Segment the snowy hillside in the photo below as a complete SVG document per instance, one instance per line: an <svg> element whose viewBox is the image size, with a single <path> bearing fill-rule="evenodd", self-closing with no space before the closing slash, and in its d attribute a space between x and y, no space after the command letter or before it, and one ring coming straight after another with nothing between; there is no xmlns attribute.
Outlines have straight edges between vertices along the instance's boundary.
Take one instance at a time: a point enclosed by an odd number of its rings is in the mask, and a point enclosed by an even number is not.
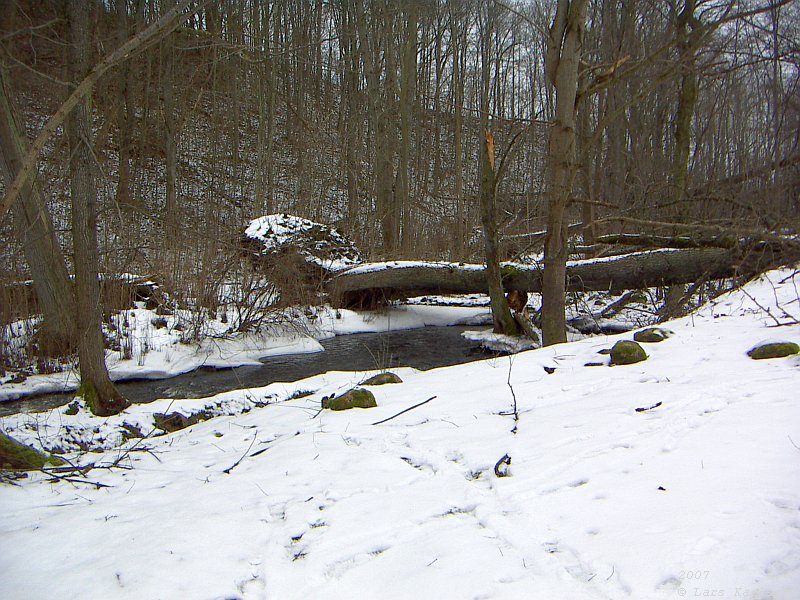
<svg viewBox="0 0 800 600"><path fill-rule="evenodd" d="M319 411L321 397L343 392L364 379L365 373L329 373L299 382L233 392L203 400L159 401L107 419L56 412L5 417L0 428L33 444L104 437L105 452L67 454L73 461L97 467L72 479L99 483L50 482L43 473L0 486L0 597L19 599L209 599L406 598L647 599L701 597L796 599L800 583L800 356L754 361L745 353L762 340L785 339L800 343L798 274L785 269L718 299L689 317L666 324L675 334L663 342L645 345L649 359L633 365L608 367L601 351L632 335L597 337L502 358L426 372L399 369L404 383L371 388L379 407L341 412ZM177 432L115 446L122 422L152 431L152 412L195 412L206 406L224 414ZM497 462L510 455L510 466Z"/></svg>

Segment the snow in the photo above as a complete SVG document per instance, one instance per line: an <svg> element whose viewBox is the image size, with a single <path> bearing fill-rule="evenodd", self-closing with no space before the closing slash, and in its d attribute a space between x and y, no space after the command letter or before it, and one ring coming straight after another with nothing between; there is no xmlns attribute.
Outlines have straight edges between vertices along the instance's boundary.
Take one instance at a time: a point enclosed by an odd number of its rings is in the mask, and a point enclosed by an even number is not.
<svg viewBox="0 0 800 600"><path fill-rule="evenodd" d="M393 260L389 261L358 264L346 270L347 275L364 274L393 269L425 268L430 269L457 269L461 271L485 271L485 264L462 263L438 261ZM571 260L567 261L567 266L571 268L600 263L607 263L640 256L658 254L670 254L683 252L685 250L669 248L661 248L631 253L586 259ZM543 264L543 255L536 257L528 256L525 263L513 261L503 262L502 266L509 266L521 271L541 271Z"/></svg>
<svg viewBox="0 0 800 600"><path fill-rule="evenodd" d="M263 245L262 253L268 254L290 246L295 247L308 261L332 271L343 270L362 261L360 253L350 240L333 227L288 214L272 214L256 218L251 221L245 231L245 236L258 242Z"/></svg>
<svg viewBox="0 0 800 600"><path fill-rule="evenodd" d="M422 268L437 269L452 269L456 268L463 271L481 271L485 270L485 265L480 264L457 263L442 261L423 261L401 260L391 260L393 261L376 262L372 262L354 266L346 271L348 275L363 274L392 269ZM513 264L511 263L502 263L505 264Z"/></svg>
<svg viewBox="0 0 800 600"><path fill-rule="evenodd" d="M494 333L491 329L480 331L466 331L462 333L462 336L469 340L477 343L483 347L499 353L506 353L511 354L537 347L539 345L531 339L524 337L520 337Z"/></svg>
<svg viewBox="0 0 800 600"><path fill-rule="evenodd" d="M205 399L154 402L105 420L62 411L0 418L1 429L27 442L55 446L67 439L104 439L98 452L69 451L72 463L96 465L81 478L110 487L51 480L41 472L0 487L0 597L20 599L172 599L412 598L648 599L698 597L794 599L800 586L800 412L797 391L800 357L754 361L745 352L763 338L800 339L798 275L783 269L713 301L687 317L664 324L676 334L659 344L647 344L648 361L627 366L584 366L609 360L598 352L631 335L594 337L501 358L425 372L399 368L402 384L373 387L378 408L337 413L319 410L321 397L350 389L371 373L331 372L302 381L232 392ZM222 415L175 433L119 443L115 436L123 421L152 430L152 412L193 411L208 405ZM512 459L508 477L497 478L493 467L507 453ZM381 424L374 424L434 396L433 400Z"/></svg>

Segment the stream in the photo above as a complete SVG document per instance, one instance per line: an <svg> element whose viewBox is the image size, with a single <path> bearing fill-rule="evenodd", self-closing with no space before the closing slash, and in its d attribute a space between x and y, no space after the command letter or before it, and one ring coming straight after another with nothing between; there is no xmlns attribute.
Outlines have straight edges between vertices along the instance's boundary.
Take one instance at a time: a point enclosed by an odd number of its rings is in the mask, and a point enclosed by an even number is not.
<svg viewBox="0 0 800 600"><path fill-rule="evenodd" d="M264 358L260 366L245 366L227 369L201 368L189 373L161 380L131 380L117 383L119 390L134 403L146 403L162 398L199 398L231 390L264 386L276 382L292 382L330 371L361 371L406 366L424 370L481 360L493 356L462 336L462 332L476 327L447 326L385 332L341 335L320 342L326 351L316 353L283 355ZM21 412L43 411L67 404L75 397L71 392L28 397L0 404L0 417Z"/></svg>

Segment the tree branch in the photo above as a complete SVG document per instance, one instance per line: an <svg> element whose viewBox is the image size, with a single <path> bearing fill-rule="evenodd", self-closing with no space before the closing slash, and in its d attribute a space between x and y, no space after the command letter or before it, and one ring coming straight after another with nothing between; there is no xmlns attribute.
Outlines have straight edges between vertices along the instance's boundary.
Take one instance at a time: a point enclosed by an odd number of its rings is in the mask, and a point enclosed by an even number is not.
<svg viewBox="0 0 800 600"><path fill-rule="evenodd" d="M196 0L184 0L147 27L98 63L48 121L27 152L17 176L7 190L0 209L0 217L10 210L34 170L40 154L47 141L64 121L73 109L91 89L98 79L107 71L172 31L182 22L200 9L207 0L201 0L194 9L188 12L182 12Z"/></svg>
<svg viewBox="0 0 800 600"><path fill-rule="evenodd" d="M378 425L384 423L397 417L409 411L425 404L431 401L438 396L434 396L426 400L417 404L407 408L385 419L372 423L372 425Z"/></svg>

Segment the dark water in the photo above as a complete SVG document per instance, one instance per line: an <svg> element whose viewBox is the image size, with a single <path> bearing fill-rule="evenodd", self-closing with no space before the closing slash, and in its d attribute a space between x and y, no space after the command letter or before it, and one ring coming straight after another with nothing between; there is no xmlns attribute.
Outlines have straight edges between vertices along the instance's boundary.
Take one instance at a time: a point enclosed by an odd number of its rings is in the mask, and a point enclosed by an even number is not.
<svg viewBox="0 0 800 600"><path fill-rule="evenodd" d="M462 331L476 327L450 326L397 331L386 333L369 333L338 336L321 342L325 352L268 357L262 360L263 366L246 366L221 370L205 368L167 379L126 381L118 384L120 391L133 402L146 403L161 398L188 398L203 397L230 390L263 386L277 381L286 382L295 381L329 371L371 370L401 366L408 366L423 370L480 360L491 356L460 335ZM45 410L66 404L73 399L73 394L48 394L0 404L0 416L29 411Z"/></svg>

